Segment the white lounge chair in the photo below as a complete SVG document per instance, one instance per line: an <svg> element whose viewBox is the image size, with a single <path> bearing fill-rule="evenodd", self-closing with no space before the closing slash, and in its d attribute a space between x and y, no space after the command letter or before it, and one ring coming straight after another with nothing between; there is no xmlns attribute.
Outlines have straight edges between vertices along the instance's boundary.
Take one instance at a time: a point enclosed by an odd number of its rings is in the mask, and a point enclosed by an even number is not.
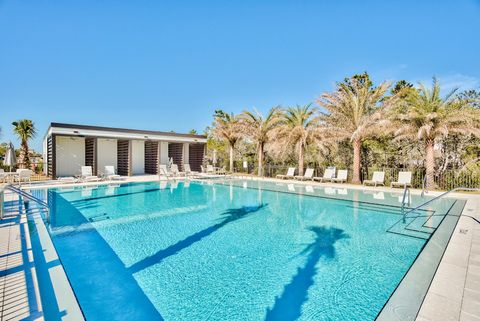
<svg viewBox="0 0 480 321"><path fill-rule="evenodd" d="M276 178L283 179L294 178L295 168L293 167L289 167L286 174L284 175L278 174L280 175L276 175Z"/></svg>
<svg viewBox="0 0 480 321"><path fill-rule="evenodd" d="M318 182L323 182L332 181L332 180L335 176L335 172L336 172L335 168L327 168L324 172L324 173L323 177L313 177L313 180L320 181Z"/></svg>
<svg viewBox="0 0 480 321"><path fill-rule="evenodd" d="M167 165L163 164L160 164L159 167L159 175L163 175L164 176L169 177L173 176L173 174L172 172L168 170Z"/></svg>
<svg viewBox="0 0 480 321"><path fill-rule="evenodd" d="M87 182L95 181L99 181L101 179L97 176L93 175L92 168L91 166L82 166L81 169L81 177L82 181Z"/></svg>
<svg viewBox="0 0 480 321"><path fill-rule="evenodd" d="M412 176L412 172L406 171L401 171L400 173L399 171L398 181L396 182L391 182L391 187L404 187L411 186Z"/></svg>
<svg viewBox="0 0 480 321"><path fill-rule="evenodd" d="M172 164L170 170L174 177L175 176L186 176L185 172L180 172L177 164Z"/></svg>
<svg viewBox="0 0 480 321"><path fill-rule="evenodd" d="M339 170L337 174L337 177L331 179L332 182L341 183L345 183L347 180L348 174L348 170Z"/></svg>
<svg viewBox="0 0 480 321"><path fill-rule="evenodd" d="M385 186L384 185L385 172L381 171L375 171L373 174L372 179L370 180L364 180L363 185L374 185L375 187L379 185Z"/></svg>
<svg viewBox="0 0 480 321"><path fill-rule="evenodd" d="M78 181L78 179L72 176L68 176L64 177L58 177L57 180L58 182L66 184L71 183L77 183Z"/></svg>
<svg viewBox="0 0 480 321"><path fill-rule="evenodd" d="M215 170L213 166L211 165L207 165L206 172L208 174L215 174Z"/></svg>
<svg viewBox="0 0 480 321"><path fill-rule="evenodd" d="M215 174L222 175L227 175L227 171L224 165L222 168L217 168L215 172L217 173Z"/></svg>
<svg viewBox="0 0 480 321"><path fill-rule="evenodd" d="M314 169L312 168L307 168L304 175L298 175L294 177L295 179L300 180L311 180L313 179Z"/></svg>
<svg viewBox="0 0 480 321"><path fill-rule="evenodd" d="M31 182L32 171L29 169L17 169L17 179L20 184L23 182Z"/></svg>
<svg viewBox="0 0 480 321"><path fill-rule="evenodd" d="M121 176L115 173L115 167L113 166L105 166L104 169L104 174L105 178L110 180L119 179L121 178Z"/></svg>

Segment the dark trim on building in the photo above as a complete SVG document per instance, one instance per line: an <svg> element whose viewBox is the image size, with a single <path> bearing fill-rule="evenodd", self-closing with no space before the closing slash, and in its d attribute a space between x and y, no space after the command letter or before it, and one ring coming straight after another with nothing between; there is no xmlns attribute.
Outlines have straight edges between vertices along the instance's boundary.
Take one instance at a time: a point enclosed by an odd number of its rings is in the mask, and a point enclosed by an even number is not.
<svg viewBox="0 0 480 321"><path fill-rule="evenodd" d="M56 134L52 134L51 136L52 140L52 162L51 167L52 165L52 171L51 176L52 174L52 179L56 179Z"/></svg>
<svg viewBox="0 0 480 321"><path fill-rule="evenodd" d="M199 135L180 133L167 132L147 130L128 129L122 128L108 127L85 125L70 124L60 123L55 123L53 121L50 125L51 128L59 128L80 129L106 131L116 132L131 133L149 135L159 135L170 136L185 137L202 139L206 139L208 137L205 135Z"/></svg>

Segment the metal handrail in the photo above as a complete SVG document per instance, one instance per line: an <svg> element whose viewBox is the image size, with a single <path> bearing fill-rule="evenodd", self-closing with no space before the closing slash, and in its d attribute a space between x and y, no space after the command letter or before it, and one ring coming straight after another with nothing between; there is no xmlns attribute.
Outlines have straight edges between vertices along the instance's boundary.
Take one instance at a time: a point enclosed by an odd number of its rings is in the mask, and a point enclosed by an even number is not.
<svg viewBox="0 0 480 321"><path fill-rule="evenodd" d="M32 195L12 185L8 184L9 185L4 186L4 189L7 189L18 194L23 197L35 202L36 203L43 207L47 212L47 221L49 218L49 207L47 203Z"/></svg>
<svg viewBox="0 0 480 321"><path fill-rule="evenodd" d="M453 192L461 190L462 191L476 191L480 192L480 188L470 188L462 187L458 187L453 189L452 189L441 194L431 199L412 209L404 214L404 218L409 214L419 209L424 206L429 204L436 200L437 200Z"/></svg>
<svg viewBox="0 0 480 321"><path fill-rule="evenodd" d="M405 184L402 200L401 210L402 214L405 213L405 207L407 194L408 192L408 197L407 199L409 203L410 197L410 190L408 186L406 185Z"/></svg>

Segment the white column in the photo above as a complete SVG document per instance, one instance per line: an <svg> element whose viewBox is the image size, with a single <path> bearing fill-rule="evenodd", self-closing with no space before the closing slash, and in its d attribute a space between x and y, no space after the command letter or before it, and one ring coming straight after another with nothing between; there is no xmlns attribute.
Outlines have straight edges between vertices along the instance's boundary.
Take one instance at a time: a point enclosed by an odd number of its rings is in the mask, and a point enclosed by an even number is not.
<svg viewBox="0 0 480 321"><path fill-rule="evenodd" d="M189 164L189 143L184 143L183 146L183 163L185 164Z"/></svg>
<svg viewBox="0 0 480 321"><path fill-rule="evenodd" d="M160 153L160 164L168 164L169 159L168 158L168 142L161 142L159 143Z"/></svg>

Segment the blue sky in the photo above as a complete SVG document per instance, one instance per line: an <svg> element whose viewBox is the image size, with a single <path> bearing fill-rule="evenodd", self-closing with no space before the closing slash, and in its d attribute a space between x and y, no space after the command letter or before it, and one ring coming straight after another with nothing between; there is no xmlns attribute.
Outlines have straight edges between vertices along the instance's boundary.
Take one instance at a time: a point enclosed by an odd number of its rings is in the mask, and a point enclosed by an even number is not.
<svg viewBox="0 0 480 321"><path fill-rule="evenodd" d="M50 122L65 122L133 128L184 132L194 128L201 131L211 123L213 111L219 108L234 112L254 107L263 112L275 105L286 106L311 102L323 92L332 90L335 82L355 73L368 71L375 81L405 79L412 82L429 81L435 74L445 88L480 86L480 0L440 1L175 1L94 1L0 0L0 112L1 142L11 140L19 146L11 131L11 121L22 118L33 119L40 133L31 146L40 150L42 137Z"/></svg>

